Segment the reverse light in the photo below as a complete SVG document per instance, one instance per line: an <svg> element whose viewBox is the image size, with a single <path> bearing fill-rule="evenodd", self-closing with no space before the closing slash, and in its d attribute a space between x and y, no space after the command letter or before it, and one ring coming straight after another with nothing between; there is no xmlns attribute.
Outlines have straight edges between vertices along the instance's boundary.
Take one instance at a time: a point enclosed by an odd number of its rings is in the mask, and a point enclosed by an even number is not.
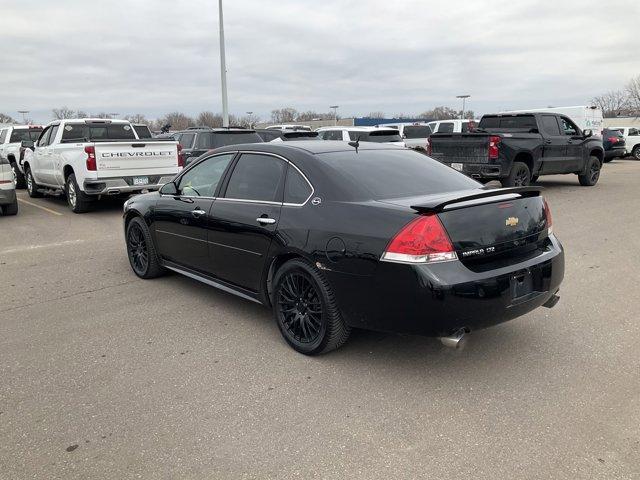
<svg viewBox="0 0 640 480"><path fill-rule="evenodd" d="M490 159L498 159L499 157L499 145L501 141L501 137L499 136L490 136L489 138L488 157Z"/></svg>
<svg viewBox="0 0 640 480"><path fill-rule="evenodd" d="M93 146L85 146L84 150L87 155L86 164L87 170L90 171L97 171L97 167L95 151L95 147Z"/></svg>
<svg viewBox="0 0 640 480"><path fill-rule="evenodd" d="M549 236L553 233L552 223L553 225L552 217L549 206L546 199L543 199L544 205L544 210L546 221Z"/></svg>
<svg viewBox="0 0 640 480"><path fill-rule="evenodd" d="M177 144L177 158L178 166L180 167L184 167L185 165L185 160L184 155L182 152L183 148L181 144Z"/></svg>
<svg viewBox="0 0 640 480"><path fill-rule="evenodd" d="M421 263L431 263L457 260L457 255L446 231L437 216L433 215L420 215L401 229L390 242L380 260L385 261L416 264Z"/></svg>

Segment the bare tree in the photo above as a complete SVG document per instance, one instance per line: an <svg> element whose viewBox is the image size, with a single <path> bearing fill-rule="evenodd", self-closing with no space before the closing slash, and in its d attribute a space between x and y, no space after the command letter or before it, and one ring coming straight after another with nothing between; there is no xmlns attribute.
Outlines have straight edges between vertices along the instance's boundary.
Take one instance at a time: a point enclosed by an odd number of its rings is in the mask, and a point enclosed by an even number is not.
<svg viewBox="0 0 640 480"><path fill-rule="evenodd" d="M89 115L85 112L81 110L78 110L76 113L76 118L87 118L88 116Z"/></svg>
<svg viewBox="0 0 640 480"><path fill-rule="evenodd" d="M205 111L200 113L197 117L195 122L197 126L204 126L214 128L222 127L223 123L223 119L221 114L208 111Z"/></svg>
<svg viewBox="0 0 640 480"><path fill-rule="evenodd" d="M301 122L305 121L318 120L334 120L334 114L330 112L328 113L319 113L315 111L307 111L305 112L300 112L297 116L295 120ZM337 118L340 118L339 114Z"/></svg>
<svg viewBox="0 0 640 480"><path fill-rule="evenodd" d="M271 115L271 119L273 123L288 123L292 122L296 119L298 114L297 110L291 107L286 107L284 108L272 110Z"/></svg>
<svg viewBox="0 0 640 480"><path fill-rule="evenodd" d="M613 90L593 98L591 102L602 111L604 117L614 117L618 115L629 107L629 100L625 91L621 90Z"/></svg>
<svg viewBox="0 0 640 480"><path fill-rule="evenodd" d="M365 118L377 119L381 119L385 118L385 113L381 111L373 111L366 115L365 114Z"/></svg>
<svg viewBox="0 0 640 480"><path fill-rule="evenodd" d="M422 113L418 115L418 118L432 120L441 120L456 119L460 117L460 112L453 109L449 107L443 106L438 106L431 110Z"/></svg>
<svg viewBox="0 0 640 480"><path fill-rule="evenodd" d="M8 124L17 123L15 119L8 115L3 113L0 113L0 124Z"/></svg>
<svg viewBox="0 0 640 480"><path fill-rule="evenodd" d="M632 110L632 115L640 116L640 74L638 76L630 80L626 87L627 102L628 108Z"/></svg>
<svg viewBox="0 0 640 480"><path fill-rule="evenodd" d="M55 120L56 119L67 119L74 118L76 115L75 111L65 106L61 107L52 109L52 114Z"/></svg>
<svg viewBox="0 0 640 480"><path fill-rule="evenodd" d="M165 115L165 116L158 120L162 125L171 125L172 130L182 130L196 125L194 119L181 112L172 112Z"/></svg>
<svg viewBox="0 0 640 480"><path fill-rule="evenodd" d="M149 124L149 122L145 116L146 115L142 114L138 113L139 114L126 115L123 119L127 120L132 123L137 124Z"/></svg>

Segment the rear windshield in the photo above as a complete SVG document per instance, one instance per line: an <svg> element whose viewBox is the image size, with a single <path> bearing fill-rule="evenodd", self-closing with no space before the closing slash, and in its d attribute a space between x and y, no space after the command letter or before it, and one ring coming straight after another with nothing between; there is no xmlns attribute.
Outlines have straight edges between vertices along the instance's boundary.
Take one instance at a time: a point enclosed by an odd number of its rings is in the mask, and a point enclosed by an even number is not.
<svg viewBox="0 0 640 480"><path fill-rule="evenodd" d="M621 137L624 136L622 132L622 131L615 129L605 129L604 132L605 135L612 135Z"/></svg>
<svg viewBox="0 0 640 480"><path fill-rule="evenodd" d="M32 128L14 129L12 133L10 138L9 143L15 143L25 141L37 141L43 129L40 127Z"/></svg>
<svg viewBox="0 0 640 480"><path fill-rule="evenodd" d="M139 139L148 138L152 138L152 135L149 129L146 125L135 125L134 128L137 135Z"/></svg>
<svg viewBox="0 0 640 480"><path fill-rule="evenodd" d="M474 180L422 154L407 149L387 150L360 150L359 152L349 151L326 153L317 156L336 172L332 177L346 183L345 191L360 192L360 196L375 200L407 197L479 188L480 184Z"/></svg>
<svg viewBox="0 0 640 480"><path fill-rule="evenodd" d="M111 124L101 123L97 124L75 123L67 123L64 127L61 143L92 142L127 140L135 139L134 131L130 124Z"/></svg>
<svg viewBox="0 0 640 480"><path fill-rule="evenodd" d="M282 138L286 141L297 140L301 140L318 139L318 132L313 132L300 130L298 131L290 132L286 132L282 134Z"/></svg>
<svg viewBox="0 0 640 480"><path fill-rule="evenodd" d="M480 129L521 130L528 130L533 128L537 128L537 124L534 115L521 115L517 116L483 116L478 127Z"/></svg>
<svg viewBox="0 0 640 480"><path fill-rule="evenodd" d="M359 140L365 142L383 143L390 142L402 142L402 139L399 133L392 130L383 130L379 131L363 132L353 131L349 132L350 138L353 140Z"/></svg>
<svg viewBox="0 0 640 480"><path fill-rule="evenodd" d="M195 149L212 149L228 145L242 144L247 143L263 143L262 138L255 132L205 132L198 135Z"/></svg>
<svg viewBox="0 0 640 480"><path fill-rule="evenodd" d="M404 126L404 132L405 138L410 139L426 138L430 136L431 132L430 126Z"/></svg>

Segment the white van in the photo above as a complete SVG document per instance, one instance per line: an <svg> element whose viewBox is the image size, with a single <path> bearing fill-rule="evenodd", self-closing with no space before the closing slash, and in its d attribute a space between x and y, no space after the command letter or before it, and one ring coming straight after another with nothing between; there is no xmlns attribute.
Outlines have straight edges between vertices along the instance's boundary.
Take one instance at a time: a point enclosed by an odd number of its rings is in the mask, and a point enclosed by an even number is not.
<svg viewBox="0 0 640 480"><path fill-rule="evenodd" d="M551 107L539 109L534 109L500 112L501 113L526 113L533 112L554 113L567 116L582 130L591 129L594 135L600 136L603 128L603 115L601 110L594 106L571 106L567 107Z"/></svg>

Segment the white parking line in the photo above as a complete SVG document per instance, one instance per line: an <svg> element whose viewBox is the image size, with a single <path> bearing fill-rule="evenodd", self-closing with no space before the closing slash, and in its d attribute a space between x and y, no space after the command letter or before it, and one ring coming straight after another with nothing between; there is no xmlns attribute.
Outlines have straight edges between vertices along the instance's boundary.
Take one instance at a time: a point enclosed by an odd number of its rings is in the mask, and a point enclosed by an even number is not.
<svg viewBox="0 0 640 480"><path fill-rule="evenodd" d="M41 249L51 248L68 245L82 243L86 241L83 239L78 239L74 240L71 240L53 243L48 244L32 245L27 245L19 247L2 250L0 250L0 255L17 253L22 252Z"/></svg>
<svg viewBox="0 0 640 480"><path fill-rule="evenodd" d="M34 203L28 201L18 197L18 201L23 203L43 210L49 213L59 216L63 216L63 214L59 212L53 210Z"/></svg>

